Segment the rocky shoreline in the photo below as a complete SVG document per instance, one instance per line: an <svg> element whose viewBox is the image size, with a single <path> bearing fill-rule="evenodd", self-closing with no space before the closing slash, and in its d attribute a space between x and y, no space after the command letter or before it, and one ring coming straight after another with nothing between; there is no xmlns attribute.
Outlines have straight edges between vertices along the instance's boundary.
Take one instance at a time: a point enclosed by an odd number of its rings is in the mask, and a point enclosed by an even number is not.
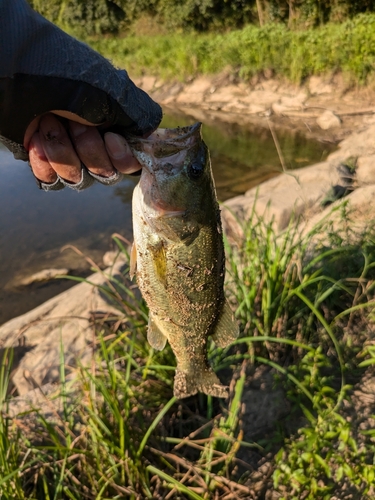
<svg viewBox="0 0 375 500"><path fill-rule="evenodd" d="M199 120L203 110L212 120L225 118L226 121L258 123L304 131L308 135L323 141L341 141L338 150L331 154L326 161L299 170L287 171L251 190L226 202L223 211L224 228L230 237L239 238L241 231L233 216L246 220L256 200L257 213L273 218L279 232L286 227L293 212L302 216L307 223L313 223L330 213L332 205L323 210L322 202L336 186L344 188L343 193L355 213L355 219L359 228L372 222L375 203L375 105L371 105L373 94L370 90L347 89L342 82L313 78L300 89L288 84L271 80L258 81L248 85L230 81L229 75L221 75L214 78L200 78L185 84L165 84L147 76L136 82L163 105L181 109ZM12 380L18 395L27 401L27 394L38 387L58 382L62 344L66 361L73 376L78 359L82 362L90 362L95 348L93 334L96 318L118 317L118 311L111 302L88 283L81 283L32 310L0 326L0 354L9 346L19 346L19 353L13 371ZM117 261L104 272L96 273L88 278L88 282L103 285L109 282L107 276L120 273L125 262ZM355 168L349 177L345 167L349 158L355 159Z"/></svg>
<svg viewBox="0 0 375 500"><path fill-rule="evenodd" d="M251 123L267 127L270 122L275 127L297 130L309 137L325 142L339 142L358 129L375 123L375 91L371 88L356 88L347 83L341 75L322 77L314 76L308 79L301 87L282 80L257 77L247 83L237 80L230 74L225 73L212 77L200 77L186 83L176 82L164 82L154 77L145 76L134 81L163 106L172 109L178 108L199 120L203 118L244 124Z"/></svg>
<svg viewBox="0 0 375 500"><path fill-rule="evenodd" d="M334 200L350 193L348 199L356 213L355 217L361 227L372 220L373 188L375 189L375 91L371 88L352 88L341 75L322 77L312 76L301 87L279 80L256 77L249 83L236 82L229 73L210 77L201 77L187 83L164 83L153 77L143 77L136 82L162 105L180 109L198 120L205 119L239 123L251 123L274 129L285 128L303 133L308 137L324 142L338 143L338 150L328 156L326 161L300 169L284 172L239 196L226 201L223 210L224 227L228 234L234 236L240 232L236 219L247 220L256 200L256 209L259 214L274 219L277 230L281 231L286 227L293 213L312 223L331 212L332 206L323 211L324 199ZM355 168L348 175L346 163L355 161ZM362 198L367 210L361 209Z"/></svg>

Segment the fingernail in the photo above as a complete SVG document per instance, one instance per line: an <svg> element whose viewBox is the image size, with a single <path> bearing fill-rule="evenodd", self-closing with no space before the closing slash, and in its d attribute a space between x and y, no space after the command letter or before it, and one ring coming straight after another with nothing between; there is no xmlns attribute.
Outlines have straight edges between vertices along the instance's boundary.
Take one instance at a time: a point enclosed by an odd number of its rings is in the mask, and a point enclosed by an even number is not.
<svg viewBox="0 0 375 500"><path fill-rule="evenodd" d="M71 121L73 122L70 122L70 128L74 137L77 137L81 135L85 132L87 131L87 126L84 125L80 123Z"/></svg>
<svg viewBox="0 0 375 500"><path fill-rule="evenodd" d="M124 139L116 134L109 132L105 133L105 142L107 150L112 158L119 159L123 158L130 153L129 149Z"/></svg>

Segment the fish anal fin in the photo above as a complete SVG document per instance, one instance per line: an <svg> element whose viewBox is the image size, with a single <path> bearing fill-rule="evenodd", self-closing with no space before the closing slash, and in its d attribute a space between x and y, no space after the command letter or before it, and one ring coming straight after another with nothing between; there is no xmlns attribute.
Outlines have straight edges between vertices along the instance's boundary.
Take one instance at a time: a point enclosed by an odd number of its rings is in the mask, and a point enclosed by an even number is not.
<svg viewBox="0 0 375 500"><path fill-rule="evenodd" d="M176 371L174 381L174 396L179 399L185 398L194 395L199 392L214 396L215 397L224 398L228 397L229 390L227 386L222 385L218 378L211 368L207 368L202 372L197 371L191 372L184 371L177 368Z"/></svg>
<svg viewBox="0 0 375 500"><path fill-rule="evenodd" d="M137 251L135 241L133 241L130 254L130 266L129 273L131 280L133 279L136 272L137 262Z"/></svg>
<svg viewBox="0 0 375 500"><path fill-rule="evenodd" d="M164 349L165 345L166 345L167 339L166 337L153 320L151 316L149 316L147 339L150 345L155 349L160 351Z"/></svg>
<svg viewBox="0 0 375 500"><path fill-rule="evenodd" d="M212 337L216 345L223 348L228 346L235 340L236 340L239 334L239 328L235 320L234 315L230 307L229 303L225 301L220 315L213 332Z"/></svg>

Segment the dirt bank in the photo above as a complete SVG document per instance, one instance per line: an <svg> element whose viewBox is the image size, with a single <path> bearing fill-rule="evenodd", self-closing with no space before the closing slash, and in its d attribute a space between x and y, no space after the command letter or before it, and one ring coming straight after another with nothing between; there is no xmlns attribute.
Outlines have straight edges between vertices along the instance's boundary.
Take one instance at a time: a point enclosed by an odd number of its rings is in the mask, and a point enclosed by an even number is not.
<svg viewBox="0 0 375 500"><path fill-rule="evenodd" d="M368 87L356 88L350 85L339 75L328 77L312 77L300 87L284 81L257 77L247 83L237 81L229 74L225 74L209 77L199 77L189 82L164 82L154 77L137 78L135 82L164 107L177 108L185 111L199 119L207 118L239 123L254 123L268 127L269 122L276 127L282 127L303 132L307 136L323 141L338 142L347 137L350 133L375 122L375 90Z"/></svg>
<svg viewBox="0 0 375 500"><path fill-rule="evenodd" d="M256 210L261 215L267 214L274 219L277 229L281 231L286 227L293 213L300 215L306 222L313 216L319 217L322 212L323 200L348 196L349 202L362 199L362 204L372 204L372 197L367 194L375 185L375 90L369 87L351 88L340 75L329 77L311 77L301 87L276 79L257 78L247 83L235 81L228 73L212 77L201 77L186 83L164 83L152 77L147 77L137 80L138 84L163 106L184 111L205 123L215 120L240 123L251 123L273 129L285 128L303 133L308 137L324 142L337 143L339 148L323 162L294 171L292 176L288 171L226 202L222 213L227 234L233 231L236 226L232 213L241 220L247 220L256 200ZM351 158L355 159L355 170L348 176L345 169L346 162ZM366 216L367 223L373 218L371 213ZM335 192L342 193L336 197ZM355 196L349 196L355 191Z"/></svg>
<svg viewBox="0 0 375 500"><path fill-rule="evenodd" d="M296 212L311 224L323 219L327 227L337 229L340 236L341 212L331 212L335 197L331 195L328 207L322 202L334 187L347 201L347 210L352 220L349 233L345 220L345 231L354 237L372 222L375 209L375 108L370 90L345 89L343 84L313 78L300 89L270 80L249 85L233 82L226 75L210 79L201 78L186 84L164 84L148 77L138 83L163 105L183 110L199 119L257 123L266 127L287 127L323 141L340 142L338 149L327 160L305 168L284 173L263 183L257 191L253 189L225 203L231 209L222 211L226 233L236 242L240 235L236 223L237 219L248 220L256 201L258 213L270 215L277 230L282 231ZM7 412L30 440L30 431L23 419L30 409L39 408L43 418L53 429L64 420L66 414L74 416L88 411L86 406L79 407L81 394L73 383L83 364L91 367L91 373L108 370L109 362L95 365L94 354L99 347L98 328L109 339L128 329L126 319L136 311L127 295L122 293L133 286L126 278L122 287L124 261L109 260L106 272L92 275L86 283L82 283L23 315L9 321L0 327L0 356L11 346L16 346L12 377L12 389L19 395L11 399ZM242 367L238 377L246 374L243 392L236 393L240 378L232 378L236 396L241 393L241 430L235 444L238 448L242 440L250 445L237 451L233 444L230 460L237 460L235 474L241 473L246 482L238 483L244 498L275 500L287 497L289 490L284 486L275 488L272 477L276 462L274 452L278 446L285 446L283 460L289 469L294 456L307 455L303 441L313 436L318 445L316 456L328 457L324 472L329 467L329 476L320 472L320 488L335 482L334 499L356 500L360 498L374 498L373 487L368 480L370 490L365 497L359 489L365 487L346 478L338 479L339 464L346 462L349 471L360 469L364 462L365 433L373 433L375 406L375 379L372 365L359 375L348 362L349 382L354 386L349 398L345 398L334 422L332 416L339 407L321 413L314 424L313 419L299 418L291 399L287 397L287 384L275 385L276 373L267 366ZM345 347L362 345L364 337L370 350L374 345L374 326L363 319L351 331L346 328ZM62 358L65 362L68 384L64 385L64 395L59 397ZM362 293L373 286L364 270L357 287ZM277 324L277 336L290 335L282 314ZM321 415L330 419L330 439L323 425ZM105 293L109 274L115 277L109 289L115 293ZM119 313L114 298L129 306ZM231 486L232 498L237 476L227 478ZM258 442L274 447L268 455ZM318 355L313 370L320 377ZM348 452L349 435L353 443L353 451ZM326 384L333 377L325 375L322 383ZM187 428L189 433L192 427L190 412ZM135 348L128 357L140 356ZM340 214L339 220L332 219L331 227L329 217ZM321 462L311 462L318 472ZM284 432L291 437L289 441L281 437ZM98 402L102 385L97 384ZM122 366L119 362L116 367L120 376ZM137 373L137 390L142 390ZM325 237L326 231L321 229L319 236ZM312 327L321 328L315 319ZM307 498L308 490L298 498ZM285 319L292 310L285 309ZM246 477L241 470L246 465ZM140 409L134 405L134 414ZM283 291L291 284L288 280Z"/></svg>

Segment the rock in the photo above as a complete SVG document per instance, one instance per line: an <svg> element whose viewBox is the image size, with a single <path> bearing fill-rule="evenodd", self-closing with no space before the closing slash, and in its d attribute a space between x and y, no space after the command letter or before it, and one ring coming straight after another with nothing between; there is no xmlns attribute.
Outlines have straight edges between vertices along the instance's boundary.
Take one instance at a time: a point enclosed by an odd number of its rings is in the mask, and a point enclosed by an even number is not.
<svg viewBox="0 0 375 500"><path fill-rule="evenodd" d="M302 216L305 222L309 221L307 227L310 228L322 218L327 216L332 210L332 204L323 212L320 204L333 188L341 187L346 188L348 180L343 178L342 167L350 159L356 159L356 166L353 173L353 182L345 192L346 198L349 203L359 230L371 222L375 208L375 126L374 124L352 134L340 143L338 150L332 153L326 161L312 166L285 172L279 176L266 181L256 188L251 189L243 195L231 199L225 202L222 212L224 230L233 241L237 241L242 238L243 233L240 221L248 221L255 203L255 209L257 216L264 217L266 221L273 220L275 231L281 231L286 228L293 214ZM334 206L343 202L339 200ZM354 192L347 194L355 188Z"/></svg>
<svg viewBox="0 0 375 500"><path fill-rule="evenodd" d="M334 88L332 84L332 83L321 77L317 76L311 76L309 80L308 85L309 90L312 95L316 95L329 94L333 92Z"/></svg>
<svg viewBox="0 0 375 500"><path fill-rule="evenodd" d="M341 120L336 114L329 110L325 110L317 119L317 123L321 129L326 130L337 127L341 127Z"/></svg>
<svg viewBox="0 0 375 500"><path fill-rule="evenodd" d="M263 80L259 83L259 76L254 76L253 79L254 77L253 85L255 86L255 90L262 90L266 91L277 92L280 87L280 81L277 79L272 79Z"/></svg>
<svg viewBox="0 0 375 500"><path fill-rule="evenodd" d="M236 85L229 85L225 87L219 88L212 93L207 94L205 101L207 103L229 103L239 98L243 99L247 97L245 93Z"/></svg>
<svg viewBox="0 0 375 500"><path fill-rule="evenodd" d="M199 94L203 94L210 90L212 86L212 83L210 79L205 77L199 77L194 80L191 84L185 87L185 91L186 93L198 95Z"/></svg>
<svg viewBox="0 0 375 500"><path fill-rule="evenodd" d="M253 103L249 103L241 100L236 100L238 101L228 103L222 106L221 109L222 112L234 112L238 113L239 112L244 111L248 114L259 114L264 113L267 111L265 107Z"/></svg>
<svg viewBox="0 0 375 500"><path fill-rule="evenodd" d="M153 76L144 76L139 83L139 85L144 91L148 93L155 89L157 81L157 78Z"/></svg>
<svg viewBox="0 0 375 500"><path fill-rule="evenodd" d="M247 102L250 104L255 104L264 108L267 109L271 108L273 103L278 102L280 98L279 94L275 92L268 90L255 90L245 97L240 100L243 102Z"/></svg>
<svg viewBox="0 0 375 500"><path fill-rule="evenodd" d="M342 212L335 209L343 204L343 200L339 200L313 216L308 221L303 230L305 234L311 231L320 221L324 220L325 227L331 227L338 235L342 231L348 237L346 229L348 224L350 224L350 233L351 241L353 244L368 226L373 224L375 209L375 185L365 186L358 188L345 198L346 202L346 210L345 225L342 224ZM327 235L324 233L315 236L315 240L324 241Z"/></svg>
<svg viewBox="0 0 375 500"><path fill-rule="evenodd" d="M297 94L292 96L288 95L283 95L280 100L280 104L284 106L288 107L291 109L302 109L307 98L307 93L304 91L299 91Z"/></svg>
<svg viewBox="0 0 375 500"><path fill-rule="evenodd" d="M374 139L375 135L375 124L358 130L351 134L347 138L340 142L338 150L332 153L329 157L330 160L337 160L340 162L345 162L346 158L351 157L357 157L358 159L363 156L368 156L375 155L375 143Z"/></svg>
<svg viewBox="0 0 375 500"><path fill-rule="evenodd" d="M36 282L40 282L52 280L58 276L65 275L69 273L69 268L50 268L52 269L47 269L40 271L20 280L17 284L22 286L26 286Z"/></svg>
<svg viewBox="0 0 375 500"><path fill-rule="evenodd" d="M24 395L30 390L48 383L57 383L60 379L60 364L63 357L67 375L73 375L78 362L82 365L86 365L91 361L95 344L95 331L93 323L99 317L103 318L109 315L124 319L124 314L115 298L111 300L99 290L98 286L106 286L108 282L107 276L112 275L121 280L125 279L121 273L124 266L123 262L118 262L112 268L94 274L81 283L49 300L31 311L7 322L0 327L0 348L15 346L21 342L23 346L27 346L27 351L14 371L12 379L19 395Z"/></svg>
<svg viewBox="0 0 375 500"><path fill-rule="evenodd" d="M180 103L189 104L196 104L204 99L205 94L209 92L211 85L212 87L212 82L208 78L203 77L195 79L191 84L184 86L184 92L176 97L176 102Z"/></svg>
<svg viewBox="0 0 375 500"><path fill-rule="evenodd" d="M257 215L264 218L266 222L273 220L274 228L278 232L286 228L293 214L306 216L321 210L319 203L325 196L331 187L340 183L341 179L335 163L327 161L308 167L286 172L265 182L258 187L250 190L244 195L235 197L225 202L222 212L223 226L228 235L235 240L242 236L242 231L237 219L244 221L249 219L254 206Z"/></svg>
<svg viewBox="0 0 375 500"><path fill-rule="evenodd" d="M174 102L182 90L183 89L183 85L178 83L169 87L168 92L169 95L164 99L164 103L167 104Z"/></svg>
<svg viewBox="0 0 375 500"><path fill-rule="evenodd" d="M358 158L357 163L355 174L356 181L359 186L363 186L373 184L375 184L375 155L371 155L369 156L365 156Z"/></svg>
<svg viewBox="0 0 375 500"><path fill-rule="evenodd" d="M34 418L37 418L37 412L41 413L49 422L52 416L56 421L56 414L63 412L63 400L59 397L60 391L60 387L55 384L45 384L42 390L39 388L31 390L22 396L11 398L8 407L8 414L12 417L17 417L18 415L23 414L31 410L35 411Z"/></svg>

